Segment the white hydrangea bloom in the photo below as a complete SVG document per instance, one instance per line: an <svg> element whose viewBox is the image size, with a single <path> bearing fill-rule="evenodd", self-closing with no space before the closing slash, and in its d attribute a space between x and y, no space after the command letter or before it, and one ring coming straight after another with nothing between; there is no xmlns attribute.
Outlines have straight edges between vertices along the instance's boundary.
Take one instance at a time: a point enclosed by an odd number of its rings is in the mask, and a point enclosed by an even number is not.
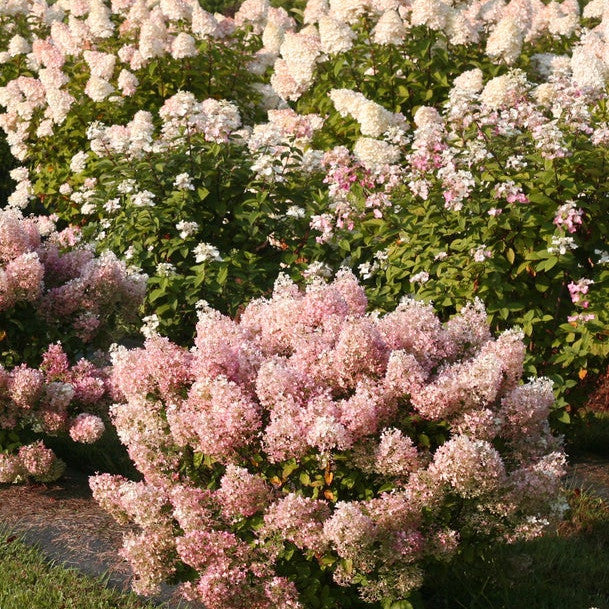
<svg viewBox="0 0 609 609"><path fill-rule="evenodd" d="M339 21L330 15L322 15L319 19L319 31L321 47L322 52L328 55L333 55L345 52L352 47L356 34L348 24Z"/></svg>
<svg viewBox="0 0 609 609"><path fill-rule="evenodd" d="M84 171L88 157L88 153L85 151L80 151L71 158L70 165L70 170L74 173L80 173Z"/></svg>
<svg viewBox="0 0 609 609"><path fill-rule="evenodd" d="M398 162L400 158L400 150L395 146L383 141L367 137L360 137L356 142L353 151L354 155L364 167L373 170L383 166Z"/></svg>
<svg viewBox="0 0 609 609"><path fill-rule="evenodd" d="M85 94L96 102L101 102L114 92L114 87L107 81L96 76L91 76L88 81L85 88Z"/></svg>
<svg viewBox="0 0 609 609"><path fill-rule="evenodd" d="M523 32L514 18L508 16L500 20L487 39L486 52L492 59L501 60L510 65L516 61L521 53L523 40Z"/></svg>
<svg viewBox="0 0 609 609"><path fill-rule="evenodd" d="M377 138L387 131L390 127L397 126L404 122L402 117L391 112L375 102L368 99L360 93L346 89L334 89L330 91L329 95L337 110L341 116L345 116L350 115L359 123L362 135Z"/></svg>
<svg viewBox="0 0 609 609"><path fill-rule="evenodd" d="M153 314L149 316L145 316L142 321L145 322L140 329L145 338L150 338L158 334L157 330L160 324L160 320L156 314Z"/></svg>
<svg viewBox="0 0 609 609"><path fill-rule="evenodd" d="M176 224L176 229L180 231L179 236L184 239L196 233L199 227L198 223L193 221L181 221Z"/></svg>
<svg viewBox="0 0 609 609"><path fill-rule="evenodd" d="M377 44L394 45L399 45L403 42L406 35L407 29L399 14L396 10L388 10L382 14L373 31L373 39Z"/></svg>
<svg viewBox="0 0 609 609"><path fill-rule="evenodd" d="M194 249L195 259L197 263L201 263L206 262L211 260L218 261L222 261L219 251L216 247L210 244L206 243L199 243Z"/></svg>
<svg viewBox="0 0 609 609"><path fill-rule="evenodd" d="M192 57L196 56L198 52L196 46L195 40L192 36L185 32L180 32L175 38L172 43L171 50L171 54L174 59L181 59L187 57Z"/></svg>
<svg viewBox="0 0 609 609"><path fill-rule="evenodd" d="M10 57L14 57L21 54L28 54L31 50L31 46L27 40L23 37L17 34L13 36L9 42L8 47L8 53Z"/></svg>
<svg viewBox="0 0 609 609"><path fill-rule="evenodd" d="M194 190L194 186L192 183L192 179L188 173L181 173L176 176L173 185L177 190Z"/></svg>

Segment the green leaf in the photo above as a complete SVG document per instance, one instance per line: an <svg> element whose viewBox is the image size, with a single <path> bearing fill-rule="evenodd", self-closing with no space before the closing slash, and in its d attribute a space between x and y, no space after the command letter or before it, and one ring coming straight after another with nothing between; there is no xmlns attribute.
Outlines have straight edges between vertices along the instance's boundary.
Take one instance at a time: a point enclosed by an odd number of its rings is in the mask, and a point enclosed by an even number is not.
<svg viewBox="0 0 609 609"><path fill-rule="evenodd" d="M338 244L341 249L347 252L351 251L351 243L348 239L344 238L346 239L341 239Z"/></svg>
<svg viewBox="0 0 609 609"><path fill-rule="evenodd" d="M421 447L425 448L429 448L431 446L431 442L429 436L423 433L420 433L418 437L418 443Z"/></svg>
<svg viewBox="0 0 609 609"><path fill-rule="evenodd" d="M204 453L200 452L196 452L193 456L193 465L195 468L199 468L202 464L204 460L205 456Z"/></svg>
<svg viewBox="0 0 609 609"><path fill-rule="evenodd" d="M410 601L406 600L393 601L392 599L387 601L382 601L381 605L383 609L414 609L414 607Z"/></svg>
<svg viewBox="0 0 609 609"><path fill-rule="evenodd" d="M547 271L551 269L558 263L559 259L554 256L552 256L547 259L542 261L535 266L536 271Z"/></svg>
<svg viewBox="0 0 609 609"><path fill-rule="evenodd" d="M151 303L166 295L167 291L163 288L158 288L151 290L148 295L148 301Z"/></svg>
<svg viewBox="0 0 609 609"><path fill-rule="evenodd" d="M284 465L282 472L282 477L284 480L288 478L290 474L296 470L299 466L298 462L294 459L293 459Z"/></svg>
<svg viewBox="0 0 609 609"><path fill-rule="evenodd" d="M216 281L221 285L225 285L228 275L228 270L229 270L227 265L225 265L220 268L216 277Z"/></svg>

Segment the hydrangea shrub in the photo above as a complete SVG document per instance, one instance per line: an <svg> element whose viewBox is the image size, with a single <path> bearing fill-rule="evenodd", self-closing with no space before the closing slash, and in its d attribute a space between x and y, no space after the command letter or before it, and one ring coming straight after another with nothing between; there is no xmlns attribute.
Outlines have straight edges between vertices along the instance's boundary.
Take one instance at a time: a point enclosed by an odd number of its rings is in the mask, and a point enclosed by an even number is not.
<svg viewBox="0 0 609 609"><path fill-rule="evenodd" d="M88 444L96 442L104 433L105 425L102 416L106 419L110 392L106 368L97 366L83 358L71 367L67 355L59 343L51 346L43 355L40 369L32 368L23 363L9 371L0 367L0 384L2 396L2 406L0 413L0 483L21 482L29 478L39 481L51 481L59 477L63 472L64 465L41 440L28 444L23 440L34 433L54 436L60 433L67 433L73 441Z"/></svg>
<svg viewBox="0 0 609 609"><path fill-rule="evenodd" d="M302 258L298 252L307 243L308 227L301 208L310 191L301 186L309 181L316 158L301 158L320 116L302 117L281 105L264 75L278 54L262 48L265 28L269 23L279 41L283 31L297 26L286 10L263 3L246 3L233 18L207 12L197 1L177 1L148 3L55 3L52 7L29 1L0 10L0 59L5 69L0 77L0 102L6 109L0 120L14 154L27 166L9 202L21 209L38 201L62 219L82 226L85 238L142 268L151 278L146 313L162 330L183 343L193 339L182 330L194 328L194 305L203 296L222 310L234 313L241 303L271 290L276 272ZM256 196L262 190L257 177L269 173L286 173L288 163L303 172L292 171L290 188L267 187L264 202ZM298 152L286 159L290 146ZM261 122L270 109L268 124ZM321 184L321 174L313 181Z"/></svg>
<svg viewBox="0 0 609 609"><path fill-rule="evenodd" d="M555 417L567 421L566 406L578 404L577 382L601 370L608 352L606 215L602 166L606 165L606 17L602 3L521 1L453 3L442 1L311 0L292 13L261 0L246 0L232 16L211 14L193 0L57 3L21 0L0 8L1 103L6 109L0 119L13 153L27 165L10 200L15 207L37 205L34 193L50 211L83 225L85 237L138 265L153 277L147 300L148 333L155 325L183 345L190 340L194 306L202 297L231 315L253 296L268 293L278 270L324 276L346 264L359 273L375 306L387 311L404 292L433 300L445 319L474 297L485 300L494 331L520 325L528 340L527 373L549 375L562 395Z"/></svg>
<svg viewBox="0 0 609 609"><path fill-rule="evenodd" d="M54 435L67 432L74 441L88 443L96 441L104 431L103 415L107 418L109 391L105 369L82 356L116 336L120 326L137 319L137 310L143 298L147 277L132 272L110 252L96 257L91 248L74 246L80 232L70 228L57 232L52 218L44 216L24 217L18 210L7 208L0 212L0 317L2 329L0 348L2 363L0 367L0 483L14 482L33 477L38 480L49 480L61 475L61 464L41 441L22 446L34 434ZM48 345L60 338L63 343Z"/></svg>
<svg viewBox="0 0 609 609"><path fill-rule="evenodd" d="M233 103L213 99L197 100L192 93L183 91L167 99L158 112L160 127L156 127L148 112L139 111L127 125L92 125L88 132L91 150L86 169L79 167L66 184L66 197L85 196L81 209L84 237L119 254L151 275L146 311L157 316L163 333L182 343L192 340L195 304L203 295L212 305L234 313L243 301L272 290L273 278L281 266L287 266L298 258L298 249L309 240L304 210L295 203L309 191L303 186L308 179L322 185L317 165L305 156L314 132L322 122L318 115L301 116L289 109L269 111L269 122L258 125L252 134L242 128L240 109ZM289 174L290 184L279 188L263 179L267 171ZM264 190L266 201L259 202L251 193ZM297 193L301 184L302 195L294 195L288 203L282 193Z"/></svg>
<svg viewBox="0 0 609 609"><path fill-rule="evenodd" d="M53 216L25 216L17 209L8 207L0 211L0 319L2 323L2 341L0 349L5 366L24 362L35 365L40 364L40 357L50 343L60 340L72 356L93 346L106 346L120 335L121 326L135 322L145 292L147 277L128 268L126 264L109 251L96 256L91 247L80 244L80 229L72 227L57 232Z"/></svg>
<svg viewBox="0 0 609 609"><path fill-rule="evenodd" d="M598 89L580 87L566 70L557 70L543 85L527 79L523 71L514 71L486 81L481 70L473 69L456 78L443 111L422 105L413 116L412 132L401 142L392 144L393 158L365 159L358 141L351 151L341 146L326 154L333 211L315 224L319 240L340 249L367 284L370 297L378 307L390 308L392 300L407 292L431 301L447 314L477 295L484 300L494 328L501 329L516 323L526 334L531 355L527 365L528 372L549 374L561 390L570 389L589 372L598 373L609 351L606 306L609 273L607 269L605 196L599 169L605 162L604 128L604 94ZM331 95L339 112L354 91L333 91ZM571 393L566 399L574 405L584 396Z"/></svg>
<svg viewBox="0 0 609 609"><path fill-rule="evenodd" d="M114 355L112 382L124 398L110 409L118 434L143 478L140 483L103 473L90 479L95 499L120 522L136 524L137 530L125 535L122 555L132 564L137 591L151 594L163 580L183 581L184 596L202 601L209 609L354 606L380 602L386 605L410 598L423 581L426 565L472 549L479 542L533 538L561 508L560 481L565 464L560 441L551 435L547 419L554 397L549 379L522 380L525 347L520 332L508 331L493 339L479 300L442 325L431 306L407 299L389 314L366 313L368 299L352 273L342 270L331 283L313 282L304 293L284 275L278 280L271 298L252 301L235 321L208 307L201 310L194 347L189 350L153 334L139 350L118 349Z"/></svg>
<svg viewBox="0 0 609 609"><path fill-rule="evenodd" d="M308 1L300 29L287 33L270 80L276 92L300 112L318 111L327 117L315 143L323 145L327 204L323 213L311 216L311 228L326 248L311 253L314 261L332 264L336 253L367 282L367 292L374 305L388 311L398 297L408 292L429 301L446 317L475 297L485 300L494 330L518 325L524 330L529 348L527 373L550 375L561 395L554 418L568 423L568 406L580 405L585 392L575 386L589 375L600 372L609 353L607 306L608 286L605 198L602 169L606 163L607 62L601 50L606 44L606 16L600 4L520 2L457 4L420 0L408 3Z"/></svg>

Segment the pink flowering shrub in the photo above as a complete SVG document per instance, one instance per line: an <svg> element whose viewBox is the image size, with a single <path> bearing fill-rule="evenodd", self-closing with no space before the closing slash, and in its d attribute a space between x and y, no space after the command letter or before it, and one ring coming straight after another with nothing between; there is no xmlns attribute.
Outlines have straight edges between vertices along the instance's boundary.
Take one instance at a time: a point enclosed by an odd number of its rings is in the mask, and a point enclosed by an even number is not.
<svg viewBox="0 0 609 609"><path fill-rule="evenodd" d="M101 416L107 409L111 389L109 385L106 369L82 358L72 367L60 343L50 346L43 355L40 369L30 368L25 363L15 367L10 371L0 367L0 391L2 403L0 411L0 483L20 482L30 477L38 481L52 481L63 473L64 464L39 440L31 444L23 444L33 433L53 436L67 432L74 441L88 444L97 441L104 432L105 426Z"/></svg>
<svg viewBox="0 0 609 609"><path fill-rule="evenodd" d="M609 352L607 306L609 283L605 204L597 168L605 163L606 147L603 141L605 93L597 88L580 86L568 70L556 67L545 83L517 69L490 79L478 67L456 77L442 109L421 105L411 117L413 131L394 143L394 158L370 161L356 141L351 150L340 145L324 155L330 211L311 219L319 242L341 250L366 284L373 305L387 310L393 300L406 292L436 303L444 317L476 296L485 301L492 325L500 330L518 324L524 331L530 350L526 364L527 372L550 375L561 397L554 412L554 421L569 422L568 406L578 407L586 394L575 386L590 373L599 373ZM330 96L339 113L355 92L332 90Z"/></svg>
<svg viewBox="0 0 609 609"><path fill-rule="evenodd" d="M560 442L550 434L547 417L553 401L552 382L542 378L521 382L525 349L520 332L508 331L493 339L480 301L467 306L443 325L429 305L406 299L390 314L366 314L367 296L351 272L341 271L332 283L313 282L303 293L285 275L278 279L271 298L252 301L235 321L210 308L201 309L194 348L187 350L154 333L140 349L115 351L112 382L123 398L110 409L116 429L143 479L140 483L103 473L90 479L95 499L120 522L136 524L137 530L126 535L121 554L132 564L137 591L151 594L164 579L183 581L184 596L202 601L208 609L335 607L408 599L424 580L426 566L489 540L512 540L536 536L561 508L560 482L565 460Z"/></svg>
<svg viewBox="0 0 609 609"><path fill-rule="evenodd" d="M50 342L60 339L72 354L86 345L106 343L120 333L120 326L137 320L137 310L143 298L147 278L129 269L110 252L96 256L89 247L75 246L79 239L79 231L69 228L57 233L52 217L26 217L18 210L6 208L0 212L0 317L3 329L2 353L5 365L18 362L38 363L40 355Z"/></svg>
<svg viewBox="0 0 609 609"><path fill-rule="evenodd" d="M606 43L607 17L597 3L513 1L495 4L416 1L410 3L320 2L308 1L300 27L285 36L270 81L276 93L300 113L318 112L326 118L315 142L322 142L326 206L309 216L311 229L322 247L303 250L313 264L348 264L363 280L372 303L385 311L405 292L435 303L444 319L477 296L485 302L494 329L520 326L528 339L527 373L551 376L559 396L552 421L569 422L569 413L586 398L579 381L603 370L609 353L607 301L609 285L605 192L598 169L607 163L607 58L600 52Z"/></svg>
<svg viewBox="0 0 609 609"><path fill-rule="evenodd" d="M152 277L146 300L146 334L157 328L181 344L190 342L196 304L203 298L231 316L252 297L268 293L277 271L326 277L345 264L360 274L373 305L387 311L404 292L436 302L443 320L477 296L484 300L495 330L521 326L529 343L526 372L551 376L559 396L553 419L569 422L568 409L582 401L578 381L601 370L609 352L605 194L603 174L609 130L605 114L609 56L605 51L608 14L599 2L516 0L496 3L432 1L392 2L310 0L291 13L264 0L245 0L231 16L212 14L194 0L109 1L97 0L48 4L33 0L0 6L1 125L15 157L24 162L13 174L17 185L8 203L22 209L40 202L62 219L82 225L85 238L140 267Z"/></svg>
<svg viewBox="0 0 609 609"><path fill-rule="evenodd" d="M262 50L266 28L278 39L297 24L285 9L273 7L266 1L245 3L233 18L207 11L195 0L109 2L94 0L52 7L31 0L0 10L0 106L0 122L14 155L24 163L14 175L17 184L8 204L21 209L37 204L39 195L46 209L68 222L82 226L85 239L144 270L151 278L145 313L168 335L182 343L192 340L195 304L203 296L222 311L234 313L241 303L269 291L280 267L293 264L307 239L307 222L300 213L301 201L308 199L308 192L293 196L290 206L280 188L266 189L269 199L261 206L252 193L263 189L253 181L260 175L285 173L287 165L299 169L316 167L316 158L301 158L322 118L317 115L302 117L283 105L270 88L268 71L279 51ZM310 170L300 176L294 170L291 190L311 179Z"/></svg>
<svg viewBox="0 0 609 609"><path fill-rule="evenodd" d="M108 389L105 371L82 357L82 353L119 335L121 325L134 322L144 294L146 277L131 271L111 253L94 256L90 248L73 246L78 233L70 228L58 233L49 217L24 217L20 211L8 207L0 212L0 317L2 329L0 380L0 454L3 460L1 482L21 481L31 476L40 481L60 476L61 468L51 450L39 443L19 447L34 434L55 435L66 432L77 442L91 443L99 439L104 430L103 416L108 404ZM60 338L63 342L47 346ZM80 352L80 359L71 365Z"/></svg>
<svg viewBox="0 0 609 609"><path fill-rule="evenodd" d="M9 483L22 482L28 479L32 479L39 482L52 482L61 476L66 465L49 449L40 441L26 445L21 445L17 452L11 453L4 452L0 453L0 483Z"/></svg>

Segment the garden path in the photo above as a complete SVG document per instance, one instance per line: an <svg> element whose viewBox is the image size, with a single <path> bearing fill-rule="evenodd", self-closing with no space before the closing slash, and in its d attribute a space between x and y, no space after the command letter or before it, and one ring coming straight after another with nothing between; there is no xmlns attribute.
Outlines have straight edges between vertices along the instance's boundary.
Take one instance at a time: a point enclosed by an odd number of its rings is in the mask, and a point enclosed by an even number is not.
<svg viewBox="0 0 609 609"><path fill-rule="evenodd" d="M607 456L589 455L581 455L569 465L567 476L565 478L565 486L570 489L577 488L598 496L609 503L609 459Z"/></svg>

